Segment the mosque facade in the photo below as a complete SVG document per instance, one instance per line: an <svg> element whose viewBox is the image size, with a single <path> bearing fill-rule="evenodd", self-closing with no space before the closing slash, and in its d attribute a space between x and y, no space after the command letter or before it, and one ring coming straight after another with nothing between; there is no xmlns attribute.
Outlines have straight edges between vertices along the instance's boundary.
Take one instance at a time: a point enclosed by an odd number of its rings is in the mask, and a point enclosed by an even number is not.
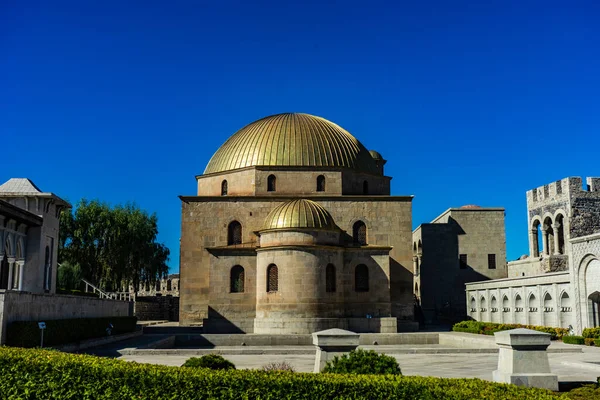
<svg viewBox="0 0 600 400"><path fill-rule="evenodd" d="M214 153L202 175L196 176L197 192L195 196L180 196L182 207L180 282L180 323L185 324L203 324L205 332L301 334L332 328L348 329L358 332L391 332L416 330L417 324L413 321L412 196L390 196L390 178L384 174L385 159L377 152L368 150L351 134L339 126L323 118L306 114L289 113L265 117L242 128L232 136Z"/></svg>

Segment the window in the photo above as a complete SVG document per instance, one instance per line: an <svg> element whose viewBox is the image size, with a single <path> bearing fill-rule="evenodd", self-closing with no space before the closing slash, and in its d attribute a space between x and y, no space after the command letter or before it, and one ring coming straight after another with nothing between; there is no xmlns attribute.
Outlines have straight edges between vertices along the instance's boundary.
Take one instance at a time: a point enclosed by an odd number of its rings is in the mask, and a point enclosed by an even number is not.
<svg viewBox="0 0 600 400"><path fill-rule="evenodd" d="M365 181L363 183L363 194L365 194L365 195L369 193L368 183L369 182Z"/></svg>
<svg viewBox="0 0 600 400"><path fill-rule="evenodd" d="M169 291L173 290L172 289L172 282L169 278L169 280L167 280L167 286L166 290Z"/></svg>
<svg viewBox="0 0 600 400"><path fill-rule="evenodd" d="M227 180L223 180L222 182L221 189L221 194L222 196L226 196L228 193L228 184Z"/></svg>
<svg viewBox="0 0 600 400"><path fill-rule="evenodd" d="M157 291L161 291L161 282L160 280L156 282L155 289Z"/></svg>
<svg viewBox="0 0 600 400"><path fill-rule="evenodd" d="M241 244L242 242L242 228L241 224L237 221L233 221L229 224L228 231L228 245L234 245Z"/></svg>
<svg viewBox="0 0 600 400"><path fill-rule="evenodd" d="M467 254L460 254L459 259L460 270L461 269L466 269L468 264L467 261Z"/></svg>
<svg viewBox="0 0 600 400"><path fill-rule="evenodd" d="M44 281L44 290L49 291L51 287L51 267L50 250L49 246L46 246L45 252L45 256Z"/></svg>
<svg viewBox="0 0 600 400"><path fill-rule="evenodd" d="M268 178L267 187L267 191L272 192L276 191L276 179L275 175L269 175Z"/></svg>
<svg viewBox="0 0 600 400"><path fill-rule="evenodd" d="M325 190L325 178L323 175L319 175L317 178L317 192L324 192Z"/></svg>
<svg viewBox="0 0 600 400"><path fill-rule="evenodd" d="M355 292L369 292L369 274L368 267L363 264L359 264L355 270Z"/></svg>
<svg viewBox="0 0 600 400"><path fill-rule="evenodd" d="M276 265L272 264L268 266L267 271L267 292L277 292L278 290L278 269Z"/></svg>
<svg viewBox="0 0 600 400"><path fill-rule="evenodd" d="M232 267L230 273L230 293L244 293L244 277L245 279L244 268L241 266L237 265Z"/></svg>
<svg viewBox="0 0 600 400"><path fill-rule="evenodd" d="M353 233L354 243L362 246L367 244L367 232L365 223L361 221L357 221L353 226Z"/></svg>
<svg viewBox="0 0 600 400"><path fill-rule="evenodd" d="M488 269L496 269L496 255L494 254L488 254Z"/></svg>
<svg viewBox="0 0 600 400"><path fill-rule="evenodd" d="M326 278L325 282L326 288L326 292L335 292L336 290L336 275L335 266L331 264L328 264L326 268Z"/></svg>

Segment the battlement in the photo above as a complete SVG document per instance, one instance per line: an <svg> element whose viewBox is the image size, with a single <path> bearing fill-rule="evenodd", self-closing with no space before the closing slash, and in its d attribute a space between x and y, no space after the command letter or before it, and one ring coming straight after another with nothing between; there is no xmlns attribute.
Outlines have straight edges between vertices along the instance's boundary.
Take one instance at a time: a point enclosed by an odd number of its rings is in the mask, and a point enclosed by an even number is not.
<svg viewBox="0 0 600 400"><path fill-rule="evenodd" d="M537 188L527 191L527 203L532 205L538 203L564 199L571 197L576 197L578 193L587 192L600 192L600 178L596 177L590 177L586 178L586 184L584 188L581 177L567 177Z"/></svg>

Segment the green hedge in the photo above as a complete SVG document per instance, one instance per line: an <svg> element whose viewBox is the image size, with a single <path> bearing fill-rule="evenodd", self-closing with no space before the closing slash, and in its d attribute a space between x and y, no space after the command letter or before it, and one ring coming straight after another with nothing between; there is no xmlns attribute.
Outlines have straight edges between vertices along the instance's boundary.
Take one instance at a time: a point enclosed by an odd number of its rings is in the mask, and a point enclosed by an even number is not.
<svg viewBox="0 0 600 400"><path fill-rule="evenodd" d="M585 339L581 336L563 336L562 340L564 343L571 344L584 345L585 343Z"/></svg>
<svg viewBox="0 0 600 400"><path fill-rule="evenodd" d="M333 360L328 361L324 367L323 372L354 374L386 374L401 375L401 370L396 359L388 355L378 353L372 350L357 349L341 356L335 356Z"/></svg>
<svg viewBox="0 0 600 400"><path fill-rule="evenodd" d="M107 336L107 328L111 323L113 327L111 335L131 332L136 329L137 317L114 317L112 318L92 318L78 319L44 320L46 327L44 334L44 346L50 346L73 343L83 340ZM20 321L9 324L7 331L7 345L18 347L40 347L40 331L37 321Z"/></svg>
<svg viewBox="0 0 600 400"><path fill-rule="evenodd" d="M182 366L192 368L206 368L214 370L223 370L236 369L235 365L231 362L218 354L208 354L199 358L193 357L187 360Z"/></svg>
<svg viewBox="0 0 600 400"><path fill-rule="evenodd" d="M134 363L118 360L35 349L28 350L0 347L0 397L20 399L154 399L323 399L443 399L450 400L475 399L498 400L555 400L557 396L546 390L525 388L475 379L450 379L392 375L355 375L273 372L254 370L209 370Z"/></svg>
<svg viewBox="0 0 600 400"><path fill-rule="evenodd" d="M480 334L492 335L496 332L520 328L524 328L538 331L550 334L553 341L561 338L568 333L568 328L561 328L538 326L515 324L503 324L487 322L474 321L470 320L471 321L463 321L458 323L453 326L453 331Z"/></svg>
<svg viewBox="0 0 600 400"><path fill-rule="evenodd" d="M595 327L597 328L585 328L582 333L582 337L587 338L591 338L596 339L600 338L600 327Z"/></svg>

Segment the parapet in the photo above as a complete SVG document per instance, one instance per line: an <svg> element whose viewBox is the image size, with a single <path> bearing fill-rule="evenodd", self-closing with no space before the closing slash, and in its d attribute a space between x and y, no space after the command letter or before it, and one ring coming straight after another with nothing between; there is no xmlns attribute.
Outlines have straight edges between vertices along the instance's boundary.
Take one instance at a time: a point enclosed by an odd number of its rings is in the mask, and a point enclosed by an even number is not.
<svg viewBox="0 0 600 400"><path fill-rule="evenodd" d="M567 198L570 196L577 196L578 193L583 192L600 192L600 178L594 177L590 177L586 178L586 187L583 187L581 177L567 177L537 188L527 191L527 200L528 204L532 204Z"/></svg>

